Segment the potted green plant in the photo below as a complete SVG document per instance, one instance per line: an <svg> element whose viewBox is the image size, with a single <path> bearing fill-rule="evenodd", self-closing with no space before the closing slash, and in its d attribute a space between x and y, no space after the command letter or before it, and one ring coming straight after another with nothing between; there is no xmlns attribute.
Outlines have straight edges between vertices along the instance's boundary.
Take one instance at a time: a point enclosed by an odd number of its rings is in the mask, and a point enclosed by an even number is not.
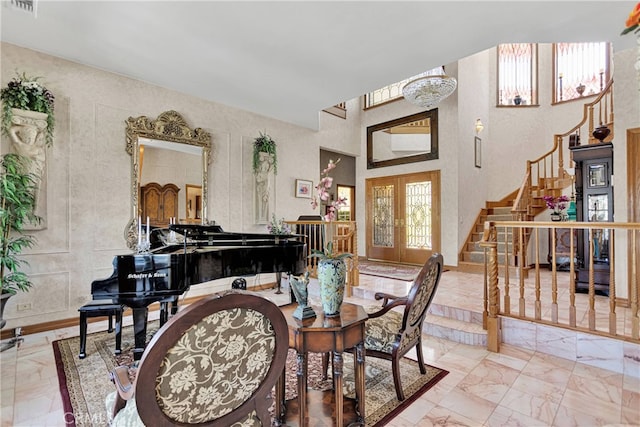
<svg viewBox="0 0 640 427"><path fill-rule="evenodd" d="M35 191L37 184L37 180L33 174L29 172L29 158L13 153L3 155L0 161L0 295L1 299L0 314L0 330L6 322L3 317L4 306L8 298L20 291L28 291L32 284L28 277L20 268L28 263L18 257L24 249L32 247L35 242L34 236L24 234L24 227L27 222L38 223L42 220L34 212L36 201Z"/></svg>
<svg viewBox="0 0 640 427"><path fill-rule="evenodd" d="M273 169L275 174L277 174L277 164L276 143L268 134L264 133L260 133L260 136L254 140L253 147L253 170L254 174L258 174L260 167L260 153L262 152L270 154L273 156Z"/></svg>
<svg viewBox="0 0 640 427"><path fill-rule="evenodd" d="M39 77L28 78L25 73L19 74L14 78L6 86L0 90L0 98L2 101L2 130L4 134L8 134L12 121L16 109L42 113L47 115L46 145L51 145L53 141L53 134L55 122L54 111L54 96L48 89L38 82Z"/></svg>

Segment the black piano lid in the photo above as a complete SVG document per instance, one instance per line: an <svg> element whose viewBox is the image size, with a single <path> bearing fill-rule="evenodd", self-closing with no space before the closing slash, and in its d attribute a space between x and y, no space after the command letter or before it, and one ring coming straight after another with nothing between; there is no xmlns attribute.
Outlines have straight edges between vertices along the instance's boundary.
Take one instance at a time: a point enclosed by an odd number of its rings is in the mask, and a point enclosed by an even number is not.
<svg viewBox="0 0 640 427"><path fill-rule="evenodd" d="M267 233L251 233L229 232L224 232L219 225L180 224L170 224L169 229L178 233L194 241L204 241L224 243L231 242L236 242L242 246L242 242L261 241L273 242L280 239L285 240L303 237L302 235L294 234L287 234L279 235Z"/></svg>
<svg viewBox="0 0 640 427"><path fill-rule="evenodd" d="M170 224L169 229L178 233L186 237L198 239L208 239L209 236L221 233L225 233L220 225L211 225L189 224Z"/></svg>

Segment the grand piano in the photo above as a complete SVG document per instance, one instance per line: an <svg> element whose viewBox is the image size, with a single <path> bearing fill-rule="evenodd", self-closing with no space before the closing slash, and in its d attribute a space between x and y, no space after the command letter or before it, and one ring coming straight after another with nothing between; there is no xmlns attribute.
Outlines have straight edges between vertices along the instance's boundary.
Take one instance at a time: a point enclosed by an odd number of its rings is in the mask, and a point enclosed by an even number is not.
<svg viewBox="0 0 640 427"><path fill-rule="evenodd" d="M149 252L115 256L113 261L114 271L108 279L92 281L91 292L93 300L111 299L116 303L124 304L132 309L135 340L134 359L138 361L145 349L148 308L151 303L172 301L177 303L177 299L192 286L220 278L282 272L298 275L303 273L306 267L306 246L299 236L224 232L219 225L170 224L169 229L155 229L150 234L150 248Z"/></svg>

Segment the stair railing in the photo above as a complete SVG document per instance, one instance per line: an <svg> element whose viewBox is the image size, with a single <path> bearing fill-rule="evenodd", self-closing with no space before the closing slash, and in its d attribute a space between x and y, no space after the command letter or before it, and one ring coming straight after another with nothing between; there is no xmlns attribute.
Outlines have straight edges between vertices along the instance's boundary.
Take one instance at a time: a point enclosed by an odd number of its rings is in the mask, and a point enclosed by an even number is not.
<svg viewBox="0 0 640 427"><path fill-rule="evenodd" d="M601 126L606 126L611 132L602 142L610 142L613 138L613 128L614 120L613 79L611 79L598 96L591 102L583 104L583 116L580 122L570 130L562 134L554 134L553 148L535 160L527 161L525 175L513 205L512 213L518 221L530 221L539 213L545 210L545 206L535 202L546 195L559 195L551 193L551 188L557 191L557 187L561 180L570 177L565 168L564 161L565 150L572 146L580 145L580 136L583 130L587 132L589 144L600 143L593 135L596 122ZM565 146L564 139L570 137L568 142ZM526 249L528 240L522 243ZM526 263L526 259L521 260ZM596 121L596 113L598 117Z"/></svg>
<svg viewBox="0 0 640 427"><path fill-rule="evenodd" d="M593 135L597 122L599 126L606 126L610 131L609 135L602 142L610 142L613 138L614 134L613 130L614 120L614 115L613 80L610 80L603 90L592 102L584 104L583 109L583 116L580 122L570 130L562 134L553 135L555 139L559 139L560 143L568 136L573 136L569 142L569 146L580 144L580 138L582 131L586 131L588 136L588 144L592 144L601 143ZM575 142L572 144L572 138ZM596 118L596 112L598 117Z"/></svg>
<svg viewBox="0 0 640 427"><path fill-rule="evenodd" d="M554 222L486 221L480 246L485 249L485 278L483 324L487 332L487 349L498 353L501 343L500 317L505 317L632 342L640 344L640 223L588 222ZM596 295L595 245L588 245L587 254L589 261L584 268L588 270L588 289L585 296L576 290L579 266L578 242L577 238L569 238L568 253L556 253L556 230L562 230L576 236L585 233L591 236L598 231L608 230L609 239L609 278L608 295ZM499 230L504 230L503 236L517 236L527 229L532 230L533 241L531 251L534 255L533 274L525 277L523 266L510 263L517 245L513 242L499 246L498 238ZM617 255L615 242L619 239L625 239L630 242L628 252ZM540 255L546 250L550 251L548 268L540 259ZM558 264L568 262L568 271L559 271ZM512 283L509 274L510 268L515 270L516 283ZM543 244L544 236L549 239L549 249ZM500 258L505 264L500 266Z"/></svg>

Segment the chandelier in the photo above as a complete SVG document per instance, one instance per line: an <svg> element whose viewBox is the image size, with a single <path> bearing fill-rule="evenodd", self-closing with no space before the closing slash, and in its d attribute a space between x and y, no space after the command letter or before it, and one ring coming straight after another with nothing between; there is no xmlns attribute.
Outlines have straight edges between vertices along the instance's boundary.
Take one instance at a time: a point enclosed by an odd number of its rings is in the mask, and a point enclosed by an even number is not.
<svg viewBox="0 0 640 427"><path fill-rule="evenodd" d="M412 79L403 87L402 92L405 99L410 102L421 107L428 108L433 107L453 93L457 86L457 80L452 77L446 76L444 72L444 67L440 66L429 71L419 74Z"/></svg>

